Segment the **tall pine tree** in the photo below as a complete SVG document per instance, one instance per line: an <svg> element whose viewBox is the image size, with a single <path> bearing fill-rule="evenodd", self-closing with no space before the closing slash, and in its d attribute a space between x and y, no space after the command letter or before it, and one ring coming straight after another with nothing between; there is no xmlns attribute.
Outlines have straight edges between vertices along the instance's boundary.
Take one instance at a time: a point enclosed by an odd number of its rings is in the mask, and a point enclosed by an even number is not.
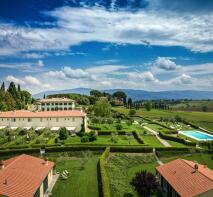
<svg viewBox="0 0 213 197"><path fill-rule="evenodd" d="M1 89L0 90L5 92L5 86L4 81L1 86Z"/></svg>

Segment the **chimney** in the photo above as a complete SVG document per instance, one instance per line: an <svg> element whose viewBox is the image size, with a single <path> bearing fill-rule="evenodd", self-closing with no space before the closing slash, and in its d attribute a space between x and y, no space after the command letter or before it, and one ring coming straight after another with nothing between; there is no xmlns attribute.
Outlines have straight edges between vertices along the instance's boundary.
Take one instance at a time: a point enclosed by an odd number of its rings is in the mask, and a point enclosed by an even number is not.
<svg viewBox="0 0 213 197"><path fill-rule="evenodd" d="M5 166L4 165L4 161L2 159L0 162L0 171L2 168L3 170Z"/></svg>
<svg viewBox="0 0 213 197"><path fill-rule="evenodd" d="M46 157L44 157L44 165L48 165L48 158Z"/></svg>
<svg viewBox="0 0 213 197"><path fill-rule="evenodd" d="M197 172L198 170L198 164L195 164L194 167L194 172Z"/></svg>

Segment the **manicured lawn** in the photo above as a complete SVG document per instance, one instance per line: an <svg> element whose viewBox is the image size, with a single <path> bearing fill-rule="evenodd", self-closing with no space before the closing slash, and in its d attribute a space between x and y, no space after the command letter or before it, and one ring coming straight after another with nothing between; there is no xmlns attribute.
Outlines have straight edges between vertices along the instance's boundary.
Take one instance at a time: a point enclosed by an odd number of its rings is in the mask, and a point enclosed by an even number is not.
<svg viewBox="0 0 213 197"><path fill-rule="evenodd" d="M130 135L130 136L128 139L127 136L123 135L118 135L115 137L113 138L116 138L116 142L111 140L111 135L99 135L98 137L97 135L97 140L96 140L92 142L88 142L86 143L95 144L110 144L114 145L112 144L125 145L139 145L138 141L135 139L133 135ZM81 138L77 136L74 137L70 137L64 142L67 143L78 144L80 143L85 144L81 142Z"/></svg>
<svg viewBox="0 0 213 197"><path fill-rule="evenodd" d="M137 110L136 114L146 118L154 119L158 119L161 117L175 117L177 114L188 121L193 123L199 126L209 130L213 132L213 112L192 112L176 111L160 110L152 109L151 111L147 111L144 109L139 109L141 110ZM117 108L113 108L113 109L123 113L128 115L129 109L124 108L120 107L115 107Z"/></svg>
<svg viewBox="0 0 213 197"><path fill-rule="evenodd" d="M66 170L70 172L70 176L67 180L63 180L59 179L53 189L52 194L54 194L50 196L57 197L61 196L66 197L74 196L79 197L97 197L99 196L98 183L97 166L99 157L100 156L94 155L86 161L83 158L79 157L71 157L62 159L56 163L56 170L60 172L66 169ZM84 167L84 169L81 169L82 162L85 162Z"/></svg>
<svg viewBox="0 0 213 197"><path fill-rule="evenodd" d="M152 154L134 153L115 153L110 155L110 159L106 165L107 171L109 177L110 185L111 196L114 197L123 197L125 194L130 193L134 195L135 197L137 196L132 187L130 184L130 182L135 174L137 172L143 170L147 170L154 173L154 169L157 164L155 159L153 155Z"/></svg>
<svg viewBox="0 0 213 197"><path fill-rule="evenodd" d="M145 143L151 146L158 147L164 147L158 139L153 135L145 135L141 136Z"/></svg>
<svg viewBox="0 0 213 197"><path fill-rule="evenodd" d="M146 124L148 125L144 125L158 132L161 131L168 131L170 130L157 124Z"/></svg>

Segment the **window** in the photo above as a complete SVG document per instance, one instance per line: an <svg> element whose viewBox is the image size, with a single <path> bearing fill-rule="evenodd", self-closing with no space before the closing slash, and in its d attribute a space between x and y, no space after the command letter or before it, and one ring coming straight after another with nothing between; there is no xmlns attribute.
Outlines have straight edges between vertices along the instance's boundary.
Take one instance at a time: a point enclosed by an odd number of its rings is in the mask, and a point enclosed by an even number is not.
<svg viewBox="0 0 213 197"><path fill-rule="evenodd" d="M65 112L67 109L68 108L64 108Z"/></svg>
<svg viewBox="0 0 213 197"><path fill-rule="evenodd" d="M47 103L47 106L51 105L49 104L51 103Z"/></svg>
<svg viewBox="0 0 213 197"><path fill-rule="evenodd" d="M30 118L28 118L28 122L31 122L33 120Z"/></svg>
<svg viewBox="0 0 213 197"><path fill-rule="evenodd" d="M42 120L44 119L40 118L40 122L42 122Z"/></svg>
<svg viewBox="0 0 213 197"><path fill-rule="evenodd" d="M49 111L49 108L47 108L47 111Z"/></svg>
<svg viewBox="0 0 213 197"><path fill-rule="evenodd" d="M62 103L59 104L62 105Z"/></svg>
<svg viewBox="0 0 213 197"><path fill-rule="evenodd" d="M67 105L67 103L64 103L64 105Z"/></svg>
<svg viewBox="0 0 213 197"><path fill-rule="evenodd" d="M16 122L16 118L12 118L12 122Z"/></svg>
<svg viewBox="0 0 213 197"><path fill-rule="evenodd" d="M72 110L71 106L69 109L70 110Z"/></svg>

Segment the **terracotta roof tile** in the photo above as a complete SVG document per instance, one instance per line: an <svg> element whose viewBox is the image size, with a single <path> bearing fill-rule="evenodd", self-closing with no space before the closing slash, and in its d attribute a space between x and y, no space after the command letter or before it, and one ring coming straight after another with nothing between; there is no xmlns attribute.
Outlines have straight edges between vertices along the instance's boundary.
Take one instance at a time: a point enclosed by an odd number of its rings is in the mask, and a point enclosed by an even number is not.
<svg viewBox="0 0 213 197"><path fill-rule="evenodd" d="M16 111L0 112L0 118L28 118L35 117L33 118L48 117L84 117L86 114L83 112L77 110L59 111L37 111L35 112L22 110L18 110Z"/></svg>
<svg viewBox="0 0 213 197"><path fill-rule="evenodd" d="M177 160L172 161L161 166L156 167L156 169L167 181L175 190L181 197L191 197L209 191L209 190L213 190L213 171L203 165L197 164L198 166L198 171L197 169L196 173L194 167L196 163L195 163L191 161L181 159L177 159Z"/></svg>
<svg viewBox="0 0 213 197"><path fill-rule="evenodd" d="M44 165L44 160L39 158L23 154L23 155L18 156L4 161L5 167L5 168L0 170L0 195L3 195L11 197L32 197L39 187L52 168L53 168L54 164L53 162L48 161L48 165ZM6 181L8 183L5 183L5 179Z"/></svg>

